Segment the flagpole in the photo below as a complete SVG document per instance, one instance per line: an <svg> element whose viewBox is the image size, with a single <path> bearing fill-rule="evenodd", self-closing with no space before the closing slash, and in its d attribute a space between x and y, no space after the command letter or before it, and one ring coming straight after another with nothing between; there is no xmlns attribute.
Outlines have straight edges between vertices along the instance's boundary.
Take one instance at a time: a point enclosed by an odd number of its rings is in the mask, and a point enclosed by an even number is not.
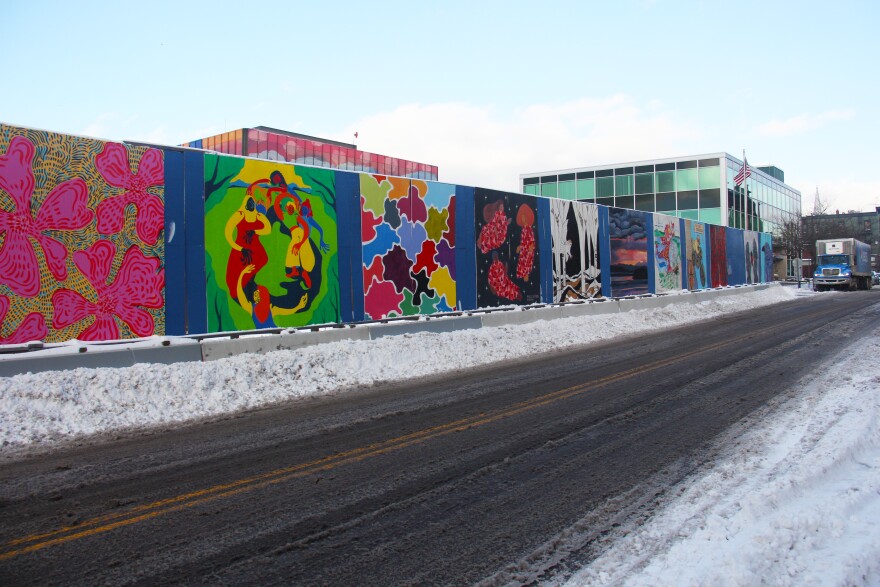
<svg viewBox="0 0 880 587"><path fill-rule="evenodd" d="M746 170L746 158L744 148L743 151L743 168L744 172L743 179L744 205L745 217L745 230L749 230L749 222L748 199L747 180L748 174Z"/></svg>

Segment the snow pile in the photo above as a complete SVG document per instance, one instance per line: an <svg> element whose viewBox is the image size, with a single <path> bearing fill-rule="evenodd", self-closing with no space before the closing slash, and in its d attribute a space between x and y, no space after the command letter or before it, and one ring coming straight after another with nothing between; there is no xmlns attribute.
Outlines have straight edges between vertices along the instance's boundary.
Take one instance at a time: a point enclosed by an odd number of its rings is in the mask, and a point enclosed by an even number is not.
<svg viewBox="0 0 880 587"><path fill-rule="evenodd" d="M142 364L120 369L87 369L19 375L0 380L0 456L29 447L44 447L85 435L176 423L222 415L297 398L338 393L347 388L450 372L517 357L534 355L537 349L548 351L694 322L727 313L785 301L806 292L789 287L772 287L758 291L749 290L696 304L680 303L660 309L644 310L439 334L425 333L382 338L371 341L343 341L261 355L241 355L208 363Z"/></svg>
<svg viewBox="0 0 880 587"><path fill-rule="evenodd" d="M699 478L688 480L671 492L679 495L644 526L617 541L602 556L567 582L568 587L600 585L666 586L707 585L880 585L880 372L880 329L856 346L848 348L830 370L818 375L795 397L770 413L761 424L745 433L730 448L726 457Z"/></svg>

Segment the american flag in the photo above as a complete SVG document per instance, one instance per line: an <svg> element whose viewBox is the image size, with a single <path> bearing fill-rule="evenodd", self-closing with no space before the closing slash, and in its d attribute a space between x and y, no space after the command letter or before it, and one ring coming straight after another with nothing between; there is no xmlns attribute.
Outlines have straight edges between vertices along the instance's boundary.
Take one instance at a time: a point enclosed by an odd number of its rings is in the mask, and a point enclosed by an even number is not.
<svg viewBox="0 0 880 587"><path fill-rule="evenodd" d="M740 185L751 175L751 171L748 165L747 160L744 155L744 163L742 167L734 178L735 185Z"/></svg>

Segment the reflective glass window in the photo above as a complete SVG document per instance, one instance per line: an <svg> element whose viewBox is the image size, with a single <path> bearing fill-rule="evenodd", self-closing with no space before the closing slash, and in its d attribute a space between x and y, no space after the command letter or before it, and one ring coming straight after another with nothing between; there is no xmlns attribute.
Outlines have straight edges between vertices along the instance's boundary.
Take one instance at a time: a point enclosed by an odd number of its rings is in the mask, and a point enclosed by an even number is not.
<svg viewBox="0 0 880 587"><path fill-rule="evenodd" d="M628 196L634 194L634 181L632 175L619 175L615 177L615 195L620 196Z"/></svg>
<svg viewBox="0 0 880 587"><path fill-rule="evenodd" d="M654 194L644 194L640 195L635 195L635 209L653 212L655 211Z"/></svg>
<svg viewBox="0 0 880 587"><path fill-rule="evenodd" d="M558 184L558 197L562 199L569 200L574 200L576 197L576 187L574 181L560 181Z"/></svg>
<svg viewBox="0 0 880 587"><path fill-rule="evenodd" d="M535 184L523 185L523 193L534 195L539 195L539 185Z"/></svg>
<svg viewBox="0 0 880 587"><path fill-rule="evenodd" d="M614 196L614 177L601 177L596 179L596 185L597 197L602 198Z"/></svg>
<svg viewBox="0 0 880 587"><path fill-rule="evenodd" d="M541 183L541 196L556 198L558 193L557 190L557 183Z"/></svg>
<svg viewBox="0 0 880 587"><path fill-rule="evenodd" d="M656 192L671 192L675 191L675 171L664 171L655 173L656 179Z"/></svg>
<svg viewBox="0 0 880 587"><path fill-rule="evenodd" d="M698 189L698 170L694 167L689 169L678 169L676 173L677 186L677 190L681 192L682 191L694 190Z"/></svg>
<svg viewBox="0 0 880 587"><path fill-rule="evenodd" d="M721 208L710 208L708 209L701 209L699 212L699 220L705 222L718 225L722 225L721 214Z"/></svg>
<svg viewBox="0 0 880 587"><path fill-rule="evenodd" d="M699 167L699 189L705 189L720 188L720 167L716 166L712 167Z"/></svg>
<svg viewBox="0 0 880 587"><path fill-rule="evenodd" d="M580 179L576 181L577 193L577 198L581 200L586 199L595 199L595 188L594 179Z"/></svg>
<svg viewBox="0 0 880 587"><path fill-rule="evenodd" d="M699 208L716 208L720 207L721 197L721 193L720 189L710 189L706 190L702 189L699 192Z"/></svg>
<svg viewBox="0 0 880 587"><path fill-rule="evenodd" d="M676 196L674 192L672 193L656 193L656 211L663 212L674 211L676 208Z"/></svg>
<svg viewBox="0 0 880 587"><path fill-rule="evenodd" d="M614 205L614 198L612 197L609 197L605 198L597 198L596 203L604 206L613 207Z"/></svg>
<svg viewBox="0 0 880 587"><path fill-rule="evenodd" d="M635 194L648 194L654 192L654 173L644 173L635 175Z"/></svg>
<svg viewBox="0 0 880 587"><path fill-rule="evenodd" d="M689 209L698 209L698 192L695 190L690 190L686 191L678 191L678 209L684 210Z"/></svg>
<svg viewBox="0 0 880 587"><path fill-rule="evenodd" d="M634 196L623 196L621 197L615 197L615 206L620 208L633 209L634 207Z"/></svg>

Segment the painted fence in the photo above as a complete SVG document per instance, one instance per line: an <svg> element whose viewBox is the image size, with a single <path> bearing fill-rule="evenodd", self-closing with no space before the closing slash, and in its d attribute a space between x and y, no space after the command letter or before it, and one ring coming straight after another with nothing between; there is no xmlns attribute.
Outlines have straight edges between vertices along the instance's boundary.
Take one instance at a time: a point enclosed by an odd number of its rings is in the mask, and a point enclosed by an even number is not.
<svg viewBox="0 0 880 587"><path fill-rule="evenodd" d="M657 293L771 281L773 256L771 235L717 226L665 215L429 181L311 167L179 148L106 141L0 125L0 345L30 341L99 340L339 323L494 307Z"/></svg>

